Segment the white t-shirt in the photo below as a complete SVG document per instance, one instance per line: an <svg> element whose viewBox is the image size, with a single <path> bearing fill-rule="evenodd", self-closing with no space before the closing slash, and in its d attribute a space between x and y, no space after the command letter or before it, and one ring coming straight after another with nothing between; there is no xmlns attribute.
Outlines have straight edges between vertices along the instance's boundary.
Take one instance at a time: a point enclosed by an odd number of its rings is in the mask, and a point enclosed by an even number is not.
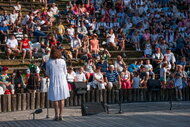
<svg viewBox="0 0 190 127"><path fill-rule="evenodd" d="M84 73L81 73L81 75L78 71L76 74L76 82L82 82L86 81L86 77Z"/></svg>
<svg viewBox="0 0 190 127"><path fill-rule="evenodd" d="M21 9L21 5L15 5L14 8L16 11L20 11Z"/></svg>
<svg viewBox="0 0 190 127"><path fill-rule="evenodd" d="M99 80L102 80L103 79L103 75L100 73L94 73L94 82L100 83L96 80L95 79L95 78Z"/></svg>
<svg viewBox="0 0 190 127"><path fill-rule="evenodd" d="M16 48L18 45L18 43L17 39L11 40L12 39L8 39L6 44L7 44L8 47L12 48Z"/></svg>
<svg viewBox="0 0 190 127"><path fill-rule="evenodd" d="M50 54L47 54L42 57L42 58L44 62L47 62L49 60L50 56Z"/></svg>
<svg viewBox="0 0 190 127"><path fill-rule="evenodd" d="M58 12L58 8L56 7L52 7L51 9L54 15L56 15Z"/></svg>
<svg viewBox="0 0 190 127"><path fill-rule="evenodd" d="M76 78L76 74L73 70L70 75L68 72L67 75L67 81L70 82L74 82L75 76Z"/></svg>
<svg viewBox="0 0 190 127"><path fill-rule="evenodd" d="M38 75L40 73L40 69L37 65L35 73L36 72ZM26 74L30 74L30 69L28 68L26 72L28 73Z"/></svg>
<svg viewBox="0 0 190 127"><path fill-rule="evenodd" d="M74 29L72 28L68 28L67 31L70 36L74 36Z"/></svg>
<svg viewBox="0 0 190 127"><path fill-rule="evenodd" d="M81 46L81 40L79 39L72 39L71 42L71 46L72 48L76 48Z"/></svg>
<svg viewBox="0 0 190 127"><path fill-rule="evenodd" d="M139 77L135 77L131 80L133 80L133 83L132 87L135 88L139 88L140 82L140 78Z"/></svg>
<svg viewBox="0 0 190 127"><path fill-rule="evenodd" d="M145 67L147 72L151 70L152 68L153 70L153 66L150 64L146 64Z"/></svg>
<svg viewBox="0 0 190 127"><path fill-rule="evenodd" d="M13 14L10 14L10 17L11 23L15 23L16 19L17 21L18 15L17 13Z"/></svg>
<svg viewBox="0 0 190 127"><path fill-rule="evenodd" d="M175 63L176 61L175 57L173 53L169 53L168 55L167 53L163 56L167 56L167 58L168 62Z"/></svg>
<svg viewBox="0 0 190 127"><path fill-rule="evenodd" d="M115 36L114 32L111 36L111 34L108 34L107 43L111 43L110 42L114 43Z"/></svg>

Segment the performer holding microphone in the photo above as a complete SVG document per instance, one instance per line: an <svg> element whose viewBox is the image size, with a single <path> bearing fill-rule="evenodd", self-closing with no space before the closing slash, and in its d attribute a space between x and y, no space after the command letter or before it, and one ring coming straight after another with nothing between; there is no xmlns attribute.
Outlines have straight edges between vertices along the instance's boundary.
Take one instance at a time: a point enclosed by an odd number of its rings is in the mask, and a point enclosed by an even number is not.
<svg viewBox="0 0 190 127"><path fill-rule="evenodd" d="M54 101L55 116L54 120L56 121L64 119L63 118L64 100L65 99L67 99L70 95L68 86L66 78L67 70L66 63L64 59L62 59L62 55L61 50L54 48L51 51L50 58L46 65L46 73L47 75L50 79L49 91L48 95L48 99L52 101ZM59 109L59 113L58 115L58 111Z"/></svg>

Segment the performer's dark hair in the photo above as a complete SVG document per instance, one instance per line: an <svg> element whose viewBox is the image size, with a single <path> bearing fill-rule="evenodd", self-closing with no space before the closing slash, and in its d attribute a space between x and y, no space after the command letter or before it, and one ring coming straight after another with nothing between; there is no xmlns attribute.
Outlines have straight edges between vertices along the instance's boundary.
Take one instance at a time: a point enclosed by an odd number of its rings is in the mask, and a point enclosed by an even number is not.
<svg viewBox="0 0 190 127"><path fill-rule="evenodd" d="M61 50L57 48L53 48L51 51L50 58L53 59L58 59L62 58L62 54Z"/></svg>

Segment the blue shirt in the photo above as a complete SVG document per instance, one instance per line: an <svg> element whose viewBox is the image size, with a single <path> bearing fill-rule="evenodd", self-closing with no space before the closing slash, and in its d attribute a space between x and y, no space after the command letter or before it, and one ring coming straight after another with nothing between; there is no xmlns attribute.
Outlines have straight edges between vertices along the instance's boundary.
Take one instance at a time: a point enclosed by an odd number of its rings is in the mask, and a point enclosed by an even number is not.
<svg viewBox="0 0 190 127"><path fill-rule="evenodd" d="M0 31L7 31L8 30L8 26L2 27L4 26L0 26Z"/></svg>
<svg viewBox="0 0 190 127"><path fill-rule="evenodd" d="M106 72L108 68L108 65L106 61L103 62L105 63L100 63L99 61L96 65L96 67L101 67L101 72Z"/></svg>
<svg viewBox="0 0 190 127"><path fill-rule="evenodd" d="M118 73L114 70L112 73L109 69L106 73L105 77L107 77L109 83L110 82L114 82L118 81Z"/></svg>
<svg viewBox="0 0 190 127"><path fill-rule="evenodd" d="M134 64L131 64L128 68L129 73L130 72L134 72L137 68L138 67Z"/></svg>

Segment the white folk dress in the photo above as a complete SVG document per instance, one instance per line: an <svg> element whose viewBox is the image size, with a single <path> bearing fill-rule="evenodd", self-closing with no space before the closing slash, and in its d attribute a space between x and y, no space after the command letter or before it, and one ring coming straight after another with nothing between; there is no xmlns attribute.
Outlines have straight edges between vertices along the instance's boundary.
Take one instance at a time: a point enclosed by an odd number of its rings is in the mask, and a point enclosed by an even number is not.
<svg viewBox="0 0 190 127"><path fill-rule="evenodd" d="M49 76L50 80L49 90L48 95L48 99L52 101L57 101L65 99L69 97L70 97L70 95L68 85L66 78L67 72L66 64L64 59L60 59L52 60L54 59L49 59L49 60L46 65L46 74Z"/></svg>

